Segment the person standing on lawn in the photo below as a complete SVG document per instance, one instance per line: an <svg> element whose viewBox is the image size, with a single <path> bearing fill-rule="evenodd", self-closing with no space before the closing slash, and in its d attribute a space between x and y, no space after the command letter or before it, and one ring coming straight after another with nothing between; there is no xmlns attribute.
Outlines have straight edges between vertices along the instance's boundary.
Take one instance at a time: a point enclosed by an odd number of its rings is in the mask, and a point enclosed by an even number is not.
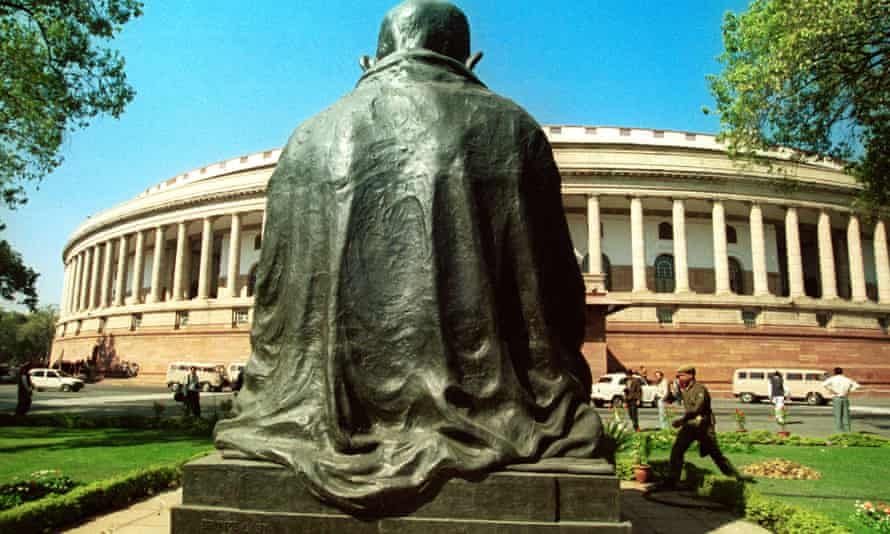
<svg viewBox="0 0 890 534"><path fill-rule="evenodd" d="M33 385L29 372L33 366L30 362L26 362L19 368L18 375L17 403L15 413L18 417L26 415L30 408L32 403Z"/></svg>
<svg viewBox="0 0 890 534"><path fill-rule="evenodd" d="M659 428L663 430L668 428L669 424L667 413L666 405L669 401L670 393L670 385L669 381L665 379L664 374L661 370L655 370L655 384L656 391L655 396L659 420Z"/></svg>
<svg viewBox="0 0 890 534"><path fill-rule="evenodd" d="M678 368L677 375L680 386L680 391L685 411L684 415L674 420L671 425L680 429L671 451L669 478L656 489L661 490L674 489L680 481L685 453L694 441L698 441L701 457L709 455L722 473L744 481L752 481L753 477L739 473L719 449L715 428L715 419L711 406L711 400L707 388L696 380L696 369L690 365L685 365Z"/></svg>
<svg viewBox="0 0 890 534"><path fill-rule="evenodd" d="M196 417L200 417L201 413L200 402L200 385L199 378L197 374L197 369L193 365L190 370L186 383L186 403L191 414Z"/></svg>
<svg viewBox="0 0 890 534"><path fill-rule="evenodd" d="M630 419L636 432L640 431L638 411L642 400L642 386L640 378L634 375L631 369L626 369L625 394L625 402Z"/></svg>
<svg viewBox="0 0 890 534"><path fill-rule="evenodd" d="M774 406L774 415L777 423L782 424L784 417L783 411L785 400L790 394L790 392L785 384L782 375L777 369L773 374L769 375L768 384L770 401Z"/></svg>
<svg viewBox="0 0 890 534"><path fill-rule="evenodd" d="M834 375L823 382L823 387L833 395L833 413L837 432L851 432L849 393L861 387L858 383L844 375L841 367L834 368Z"/></svg>

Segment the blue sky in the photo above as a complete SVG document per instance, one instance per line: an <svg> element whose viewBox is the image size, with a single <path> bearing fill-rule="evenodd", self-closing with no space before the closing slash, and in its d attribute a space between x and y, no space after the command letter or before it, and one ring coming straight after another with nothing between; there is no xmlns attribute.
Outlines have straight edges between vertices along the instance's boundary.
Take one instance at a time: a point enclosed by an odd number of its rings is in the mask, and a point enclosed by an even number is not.
<svg viewBox="0 0 890 534"><path fill-rule="evenodd" d="M396 1L303 0L250 2L223 0L146 0L145 15L128 25L115 43L127 59L127 73L138 94L121 119L97 119L89 128L68 135L63 147L64 165L37 188L29 188L30 203L14 212L0 211L7 228L3 235L41 275L38 284L42 304L59 304L62 288L62 249L71 232L90 215L127 200L153 184L213 162L283 145L298 124L351 90L359 75L358 57L374 54L380 19ZM490 88L518 102L543 124L609 125L717 133L717 118L702 114L701 107L712 104L704 75L720 71L715 58L722 50L720 25L725 11L742 11L748 3L740 0L637 1L551 0L547 2L466 0L457 2L470 18L473 50L486 54L475 71Z"/></svg>

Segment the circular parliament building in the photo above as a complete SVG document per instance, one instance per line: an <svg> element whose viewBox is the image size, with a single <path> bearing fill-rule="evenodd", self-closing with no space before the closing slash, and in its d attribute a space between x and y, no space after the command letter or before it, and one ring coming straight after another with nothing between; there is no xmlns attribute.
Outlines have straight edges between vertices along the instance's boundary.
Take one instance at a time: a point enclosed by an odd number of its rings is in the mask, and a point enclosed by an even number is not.
<svg viewBox="0 0 890 534"><path fill-rule="evenodd" d="M700 378L718 391L729 392L733 369L745 367L831 370L838 365L874 394L890 394L890 267L886 223L853 210L858 184L838 163L822 158L793 158L790 150L768 154L773 168L735 164L712 135L660 130L608 127L545 126L562 176L563 203L579 265L585 279L590 317L583 351L594 375L627 367L673 371L679 364L696 364ZM270 150L208 165L154 185L135 198L90 217L71 236L64 249L65 281L52 356L53 363L102 357L139 363L140 373L136 380L162 382L170 362L228 364L248 360L254 278L262 244L266 187L281 151Z"/></svg>

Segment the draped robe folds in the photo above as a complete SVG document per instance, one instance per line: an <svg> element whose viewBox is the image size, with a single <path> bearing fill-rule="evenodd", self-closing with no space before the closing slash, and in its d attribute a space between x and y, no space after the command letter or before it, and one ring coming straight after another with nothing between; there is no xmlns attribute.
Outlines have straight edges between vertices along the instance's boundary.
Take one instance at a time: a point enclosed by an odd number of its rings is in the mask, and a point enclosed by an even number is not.
<svg viewBox="0 0 890 534"><path fill-rule="evenodd" d="M516 104L491 92L460 62L424 49L394 53L366 72L353 91L294 131L268 184L267 218L256 284L252 350L233 418L219 422L215 434L216 446L293 467L316 497L351 512L387 512L399 502L417 499L449 477L483 473L510 464L560 456L591 457L601 434L600 419L588 404L591 374L580 352L585 326L584 286L572 248L561 201L560 178L549 143L537 123Z"/></svg>

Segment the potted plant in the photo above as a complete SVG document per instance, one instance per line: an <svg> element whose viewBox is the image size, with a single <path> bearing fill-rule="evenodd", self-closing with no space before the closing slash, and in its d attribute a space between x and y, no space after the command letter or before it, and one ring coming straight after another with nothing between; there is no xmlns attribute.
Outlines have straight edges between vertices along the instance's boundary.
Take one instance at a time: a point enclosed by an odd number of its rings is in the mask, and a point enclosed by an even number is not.
<svg viewBox="0 0 890 534"><path fill-rule="evenodd" d="M745 427L746 423L746 416L743 410L736 408L735 410L734 417L737 427L735 432L743 433L748 431Z"/></svg>
<svg viewBox="0 0 890 534"><path fill-rule="evenodd" d="M780 428L778 435L781 437L786 438L790 436L790 432L786 431L787 417L787 408L783 405L776 413L776 421Z"/></svg>
<svg viewBox="0 0 890 534"><path fill-rule="evenodd" d="M637 443L637 448L635 454L634 476L636 481L640 483L646 483L650 481L652 477L651 471L651 467L648 462L650 451L650 443L648 434L640 434Z"/></svg>

